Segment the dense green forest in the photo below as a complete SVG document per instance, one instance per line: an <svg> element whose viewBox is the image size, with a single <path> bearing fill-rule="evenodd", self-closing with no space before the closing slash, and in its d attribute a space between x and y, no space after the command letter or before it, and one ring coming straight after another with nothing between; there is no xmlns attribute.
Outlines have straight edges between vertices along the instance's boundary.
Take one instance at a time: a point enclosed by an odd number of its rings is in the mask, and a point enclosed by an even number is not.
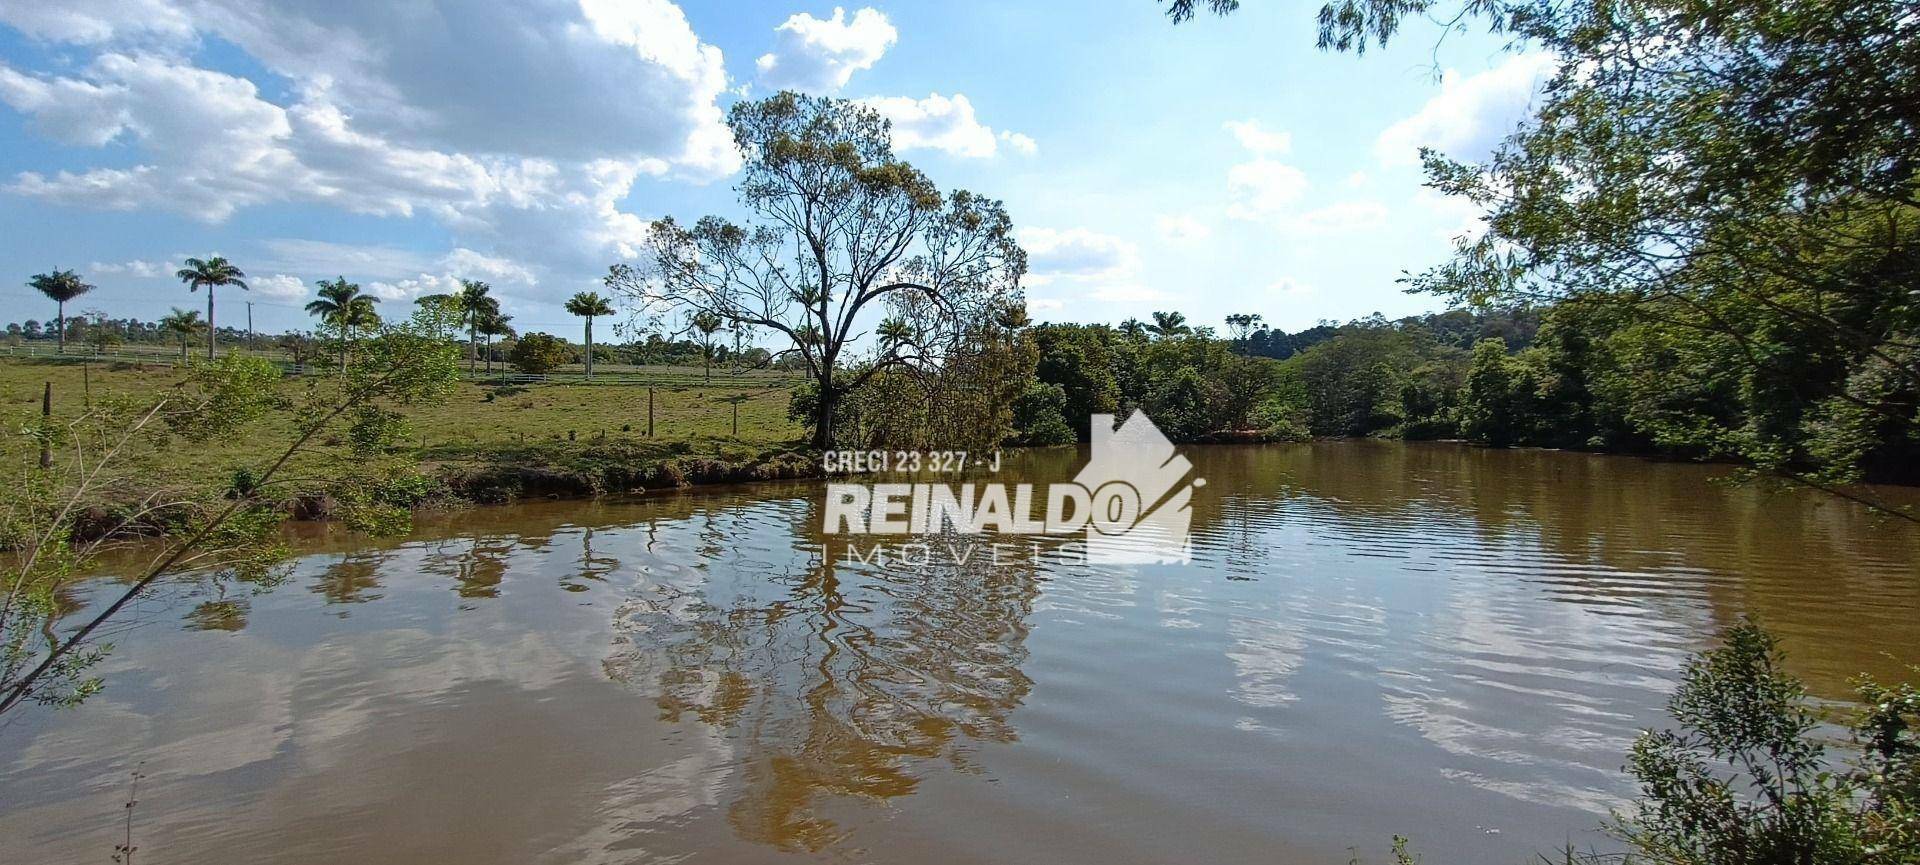
<svg viewBox="0 0 1920 865"><path fill-rule="evenodd" d="M974 446L1059 444L1086 440L1090 415L1144 409L1177 441L1299 440L1314 437L1458 438L1495 446L1535 446L1729 460L1745 459L1740 445L1768 433L1795 449L1790 464L1837 459L1867 480L1919 483L1920 448L1910 424L1876 424L1879 415L1839 412L1848 386L1846 367L1809 354L1790 382L1725 361L1726 344L1624 307L1569 301L1553 305L1445 312L1395 320L1373 317L1290 332L1260 327L1234 339L1162 312L1154 325L1052 324L978 330L963 354L934 373L902 372L882 376L838 412L842 440L873 446L925 445L965 435ZM806 417L812 407L805 390L796 396L796 413Z"/></svg>

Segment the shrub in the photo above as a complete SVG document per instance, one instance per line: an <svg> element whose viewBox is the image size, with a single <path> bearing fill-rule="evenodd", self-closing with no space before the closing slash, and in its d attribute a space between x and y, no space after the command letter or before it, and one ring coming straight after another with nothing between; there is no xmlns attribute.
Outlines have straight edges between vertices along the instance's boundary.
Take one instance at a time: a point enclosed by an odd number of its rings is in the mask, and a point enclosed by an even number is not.
<svg viewBox="0 0 1920 865"><path fill-rule="evenodd" d="M1278 397L1270 397L1258 404L1251 414L1250 421L1261 433L1260 440L1278 442L1299 442L1311 440L1312 436L1305 409L1301 406Z"/></svg>
<svg viewBox="0 0 1920 865"><path fill-rule="evenodd" d="M516 369L529 374L544 374L570 361L572 357L572 351L565 343L550 334L533 333L519 337L509 355L509 360Z"/></svg>
<svg viewBox="0 0 1920 865"><path fill-rule="evenodd" d="M1744 865L1750 863L1912 863L1920 860L1920 691L1910 685L1888 688L1863 679L1856 690L1863 709L1853 721L1843 757L1832 755L1820 728L1827 719L1810 705L1804 686L1782 669L1783 656L1775 639L1748 621L1729 630L1722 647L1700 655L1688 666L1667 710L1682 729L1645 733L1632 749L1628 770L1640 784L1641 798L1614 828L1647 861L1704 865Z"/></svg>

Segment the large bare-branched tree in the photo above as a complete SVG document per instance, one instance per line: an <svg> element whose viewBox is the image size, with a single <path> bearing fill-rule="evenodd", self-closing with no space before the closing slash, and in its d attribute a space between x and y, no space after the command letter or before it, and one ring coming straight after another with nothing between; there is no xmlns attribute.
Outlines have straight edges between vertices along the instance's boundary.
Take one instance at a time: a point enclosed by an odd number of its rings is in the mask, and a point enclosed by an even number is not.
<svg viewBox="0 0 1920 865"><path fill-rule="evenodd" d="M745 225L710 215L689 226L667 217L652 224L650 262L613 266L605 282L656 322L711 313L733 327L760 328L789 344L779 353L801 356L816 388L813 444L822 449L833 446L833 411L838 402L882 370L913 363L936 363L952 333L1017 299L1026 257L1012 237L1012 224L1001 203L960 189L943 195L925 175L893 154L888 122L872 109L846 100L785 93L734 106L728 119L746 163L737 192L754 221Z"/></svg>

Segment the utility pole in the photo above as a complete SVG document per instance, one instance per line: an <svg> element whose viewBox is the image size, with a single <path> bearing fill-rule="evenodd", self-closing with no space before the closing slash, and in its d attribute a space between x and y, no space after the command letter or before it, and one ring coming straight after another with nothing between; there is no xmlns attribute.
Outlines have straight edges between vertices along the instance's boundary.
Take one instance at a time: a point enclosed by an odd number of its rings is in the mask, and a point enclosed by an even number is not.
<svg viewBox="0 0 1920 865"><path fill-rule="evenodd" d="M247 325L248 329L247 346L250 353L255 351L254 339L253 310L254 303L251 301L246 301L247 315Z"/></svg>

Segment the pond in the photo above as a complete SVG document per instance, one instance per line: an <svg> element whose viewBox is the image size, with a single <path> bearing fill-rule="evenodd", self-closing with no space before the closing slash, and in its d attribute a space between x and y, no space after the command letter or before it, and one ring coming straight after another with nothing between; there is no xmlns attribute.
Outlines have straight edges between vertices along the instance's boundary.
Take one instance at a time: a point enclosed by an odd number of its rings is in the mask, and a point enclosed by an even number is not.
<svg viewBox="0 0 1920 865"><path fill-rule="evenodd" d="M1091 565L1051 548L1037 555L909 567L850 560L821 538L824 485L810 482L716 488L619 500L482 508L423 519L413 536L378 542L308 525L290 578L273 592L170 586L115 629L105 691L75 712L24 711L0 731L0 862L106 861L121 837L129 771L144 772L133 828L142 863L528 863L872 861L927 862L1379 862L1400 833L1430 862L1521 862L1566 843L1606 845L1593 830L1632 790L1619 768L1637 731L1657 724L1681 664L1745 613L1783 637L1792 668L1822 698L1843 699L1852 674L1897 678L1920 654L1920 532L1836 499L1717 482L1727 469L1594 455L1375 442L1184 448L1207 485L1195 493L1192 565ZM1086 455L1067 449L1012 458L1002 472L1041 482L1069 479Z"/></svg>

